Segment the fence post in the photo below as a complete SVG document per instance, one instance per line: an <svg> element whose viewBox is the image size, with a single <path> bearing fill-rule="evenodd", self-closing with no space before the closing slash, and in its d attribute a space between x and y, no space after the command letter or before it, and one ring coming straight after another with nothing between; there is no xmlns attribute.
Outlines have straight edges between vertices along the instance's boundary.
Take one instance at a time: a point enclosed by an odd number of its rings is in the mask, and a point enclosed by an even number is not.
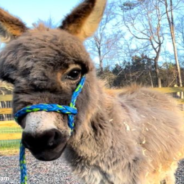
<svg viewBox="0 0 184 184"><path fill-rule="evenodd" d="M182 90L180 93L180 98L183 99L184 99L184 92Z"/></svg>

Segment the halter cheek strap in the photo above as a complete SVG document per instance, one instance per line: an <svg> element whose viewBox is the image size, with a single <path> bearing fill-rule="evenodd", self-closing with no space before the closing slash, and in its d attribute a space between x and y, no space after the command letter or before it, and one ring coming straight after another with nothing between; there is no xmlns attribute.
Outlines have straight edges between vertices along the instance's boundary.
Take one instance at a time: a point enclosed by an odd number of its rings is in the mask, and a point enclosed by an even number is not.
<svg viewBox="0 0 184 184"><path fill-rule="evenodd" d="M75 106L76 101L78 96L82 90L83 87L85 82L86 78L87 77L83 76L80 81L77 87L72 95L71 101L69 106L54 104L39 104L28 106L18 111L14 116L15 119L18 123L19 118L31 112L45 111L48 112L56 112L66 114L68 115L68 126L69 126L71 130L71 134L72 134L74 127L74 115L76 115L78 111L77 110ZM24 147L21 142L20 149L20 153L19 158L21 173L21 184L27 184L27 173L25 155L25 147Z"/></svg>

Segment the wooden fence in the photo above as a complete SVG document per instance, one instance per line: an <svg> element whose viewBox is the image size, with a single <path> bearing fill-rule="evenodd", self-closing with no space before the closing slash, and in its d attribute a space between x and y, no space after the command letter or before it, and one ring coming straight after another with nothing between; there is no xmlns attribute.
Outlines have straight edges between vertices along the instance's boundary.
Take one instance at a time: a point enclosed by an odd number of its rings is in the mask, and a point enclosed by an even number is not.
<svg viewBox="0 0 184 184"><path fill-rule="evenodd" d="M12 111L12 95L0 95L0 121L11 120L13 120Z"/></svg>
<svg viewBox="0 0 184 184"><path fill-rule="evenodd" d="M2 149L16 148L16 150L19 146L22 131L20 127L14 122L12 114L12 95L10 94L3 94L5 95L0 94L0 154ZM179 87L175 88L154 88L154 90L160 91L160 92L169 94L176 98L180 107L180 108L184 113L184 88L180 88Z"/></svg>

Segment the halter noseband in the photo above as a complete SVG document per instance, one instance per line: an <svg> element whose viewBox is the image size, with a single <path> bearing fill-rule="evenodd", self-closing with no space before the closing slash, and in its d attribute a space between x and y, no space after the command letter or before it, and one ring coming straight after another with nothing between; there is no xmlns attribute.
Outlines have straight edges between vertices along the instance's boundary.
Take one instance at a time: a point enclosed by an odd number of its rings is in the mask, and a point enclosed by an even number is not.
<svg viewBox="0 0 184 184"><path fill-rule="evenodd" d="M31 112L45 111L48 112L56 112L66 114L68 115L68 125L70 128L72 134L74 127L74 115L78 114L76 113L78 112L76 107L75 106L76 101L79 94L81 92L85 82L86 78L87 77L83 76L80 81L76 89L75 90L72 95L71 101L69 106L54 104L39 104L28 106L20 110L16 113L14 115L15 120L18 122L19 118ZM20 153L19 158L21 173L21 184L27 184L27 173L25 155L25 148L21 142L20 149Z"/></svg>

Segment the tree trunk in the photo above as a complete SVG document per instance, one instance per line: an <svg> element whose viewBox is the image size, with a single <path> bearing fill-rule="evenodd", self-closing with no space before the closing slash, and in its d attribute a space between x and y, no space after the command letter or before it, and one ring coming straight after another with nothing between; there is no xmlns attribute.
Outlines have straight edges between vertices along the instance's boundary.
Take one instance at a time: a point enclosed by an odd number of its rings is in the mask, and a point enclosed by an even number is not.
<svg viewBox="0 0 184 184"><path fill-rule="evenodd" d="M167 0L165 0L165 5L167 18L170 29L171 36L172 40L174 55L176 64L177 78L178 86L182 87L182 81L181 74L180 63L179 65L177 50L175 36L175 29L174 22L173 7L173 2L174 1L170 0L170 11L171 13L169 17L168 5Z"/></svg>
<svg viewBox="0 0 184 184"><path fill-rule="evenodd" d="M98 51L99 63L100 70L100 74L103 74L103 63L101 51L101 47L98 47Z"/></svg>
<svg viewBox="0 0 184 184"><path fill-rule="evenodd" d="M149 71L150 83L150 84L153 89L154 86L152 77L151 72L152 71Z"/></svg>
<svg viewBox="0 0 184 184"><path fill-rule="evenodd" d="M180 65L178 59L177 49L175 41L175 35L173 32L172 40L174 52L175 59L176 65L177 77L177 81L180 87L182 87L182 83L181 72Z"/></svg>
<svg viewBox="0 0 184 184"><path fill-rule="evenodd" d="M157 56L154 60L155 65L155 69L157 81L157 85L160 89L162 86L161 81L159 68L158 65L158 58Z"/></svg>
<svg viewBox="0 0 184 184"><path fill-rule="evenodd" d="M160 72L158 64L158 62L161 50L161 44L159 44L158 50L154 49L156 53L156 57L154 59L155 69L157 81L157 85L160 89L162 86L160 75Z"/></svg>
<svg viewBox="0 0 184 184"><path fill-rule="evenodd" d="M100 68L100 74L104 73L103 72L103 62L101 58L99 58Z"/></svg>

